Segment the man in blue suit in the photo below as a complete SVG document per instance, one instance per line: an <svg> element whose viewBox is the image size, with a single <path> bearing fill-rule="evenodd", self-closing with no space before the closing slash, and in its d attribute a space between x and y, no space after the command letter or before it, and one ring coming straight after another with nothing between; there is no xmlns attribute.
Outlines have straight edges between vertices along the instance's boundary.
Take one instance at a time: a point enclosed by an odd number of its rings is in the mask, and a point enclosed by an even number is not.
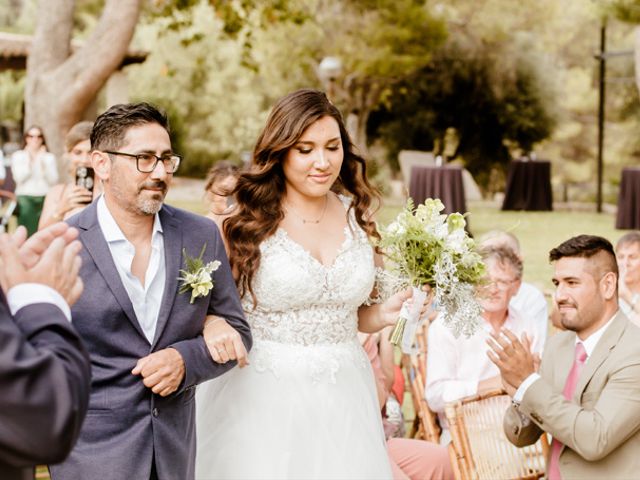
<svg viewBox="0 0 640 480"><path fill-rule="evenodd" d="M172 151L167 118L152 105L141 103L113 106L97 118L91 134L92 162L96 175L103 183L105 194L68 222L80 231L83 264L80 273L85 285L85 291L72 310L74 324L90 352L92 367L92 385L88 413L76 447L64 463L50 467L53 479L190 479L194 477L195 436L194 415L194 392L197 384L226 372L237 363L242 364L251 345L250 331L244 316L219 231L211 220L162 204L181 158ZM205 319L209 315L225 319L212 322L220 340L215 357L224 363L214 361L202 336ZM187 260L202 256L198 266ZM185 271L193 275L185 282Z"/></svg>

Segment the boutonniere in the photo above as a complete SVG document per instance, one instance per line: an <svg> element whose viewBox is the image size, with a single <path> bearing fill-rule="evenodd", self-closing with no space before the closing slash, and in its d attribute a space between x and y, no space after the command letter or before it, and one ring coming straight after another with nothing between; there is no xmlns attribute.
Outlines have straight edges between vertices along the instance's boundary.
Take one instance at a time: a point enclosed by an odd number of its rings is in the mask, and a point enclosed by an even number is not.
<svg viewBox="0 0 640 480"><path fill-rule="evenodd" d="M185 260L186 269L180 271L181 276L177 278L183 282L179 290L180 294L185 293L191 290L191 297L190 302L192 305L196 298L206 296L213 287L213 280L211 274L219 268L221 262L217 260L210 262L205 265L203 261L203 257L206 247L206 242L203 246L199 256L195 258L191 257L186 253L186 249L183 249L183 256Z"/></svg>

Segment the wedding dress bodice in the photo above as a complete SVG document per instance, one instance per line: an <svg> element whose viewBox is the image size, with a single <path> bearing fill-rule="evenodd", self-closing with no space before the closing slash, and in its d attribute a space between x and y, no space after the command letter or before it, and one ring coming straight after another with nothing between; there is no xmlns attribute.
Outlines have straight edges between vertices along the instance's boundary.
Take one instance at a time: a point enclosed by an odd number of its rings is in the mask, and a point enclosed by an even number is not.
<svg viewBox="0 0 640 480"><path fill-rule="evenodd" d="M254 310L251 295L245 295L243 305L254 339L296 345L319 345L336 344L355 340L357 332L357 310L365 302L373 288L375 273L372 248L365 234L350 212L349 223L344 232L345 238L333 263L329 266L323 265L299 244L292 240L282 228L261 244L261 262L253 281L253 289L257 299L257 306Z"/></svg>

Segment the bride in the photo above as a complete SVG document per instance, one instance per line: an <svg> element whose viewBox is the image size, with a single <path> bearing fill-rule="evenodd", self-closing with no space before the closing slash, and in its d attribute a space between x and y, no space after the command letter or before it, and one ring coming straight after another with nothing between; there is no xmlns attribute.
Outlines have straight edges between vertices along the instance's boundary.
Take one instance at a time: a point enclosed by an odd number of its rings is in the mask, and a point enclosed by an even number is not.
<svg viewBox="0 0 640 480"><path fill-rule="evenodd" d="M364 160L355 154L339 112L322 92L305 89L287 95L275 105L257 142L251 168L240 176L236 189L237 209L224 223L224 235L228 244L229 256L255 342L247 366L197 388L197 438L196 479L391 478L373 375L367 358L357 338L357 331L375 332L396 321L402 302L411 296L410 290L395 295L382 304L366 306L374 288L376 254L368 239L379 237L370 215L376 195L366 178ZM225 361L236 357L230 342L218 346L221 352L213 360Z"/></svg>

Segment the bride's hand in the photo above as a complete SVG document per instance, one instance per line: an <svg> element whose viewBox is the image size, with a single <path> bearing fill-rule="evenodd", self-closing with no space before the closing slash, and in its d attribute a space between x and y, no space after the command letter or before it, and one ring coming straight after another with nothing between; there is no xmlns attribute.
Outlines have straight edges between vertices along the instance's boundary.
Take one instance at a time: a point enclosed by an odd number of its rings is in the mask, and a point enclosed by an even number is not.
<svg viewBox="0 0 640 480"><path fill-rule="evenodd" d="M223 364L236 359L240 368L248 364L248 355L239 333L226 322L223 318L212 315L208 315L205 321L203 334L206 344L213 359L217 363Z"/></svg>
<svg viewBox="0 0 640 480"><path fill-rule="evenodd" d="M381 304L381 309L380 311L384 325L396 325L403 303L408 300L411 302L411 298L413 295L413 289L409 287L388 298L385 302ZM427 293L424 303L421 308L420 317L424 316L430 309L433 298L431 286L426 285L421 288Z"/></svg>

